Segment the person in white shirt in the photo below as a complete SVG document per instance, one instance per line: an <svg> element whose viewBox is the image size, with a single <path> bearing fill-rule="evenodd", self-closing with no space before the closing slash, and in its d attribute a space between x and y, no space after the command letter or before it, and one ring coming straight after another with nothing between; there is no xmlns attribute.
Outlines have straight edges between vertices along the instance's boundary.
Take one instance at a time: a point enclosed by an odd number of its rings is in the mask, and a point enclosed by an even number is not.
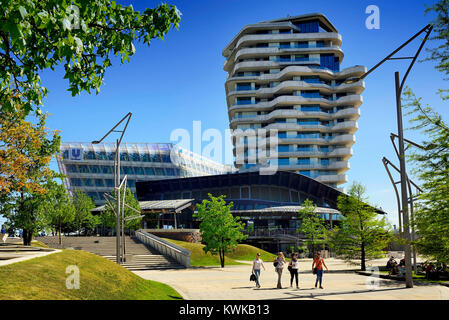
<svg viewBox="0 0 449 320"><path fill-rule="evenodd" d="M290 286L291 288L293 284L293 280L295 277L296 283L296 288L299 289L298 271L299 267L299 262L297 258L297 253L293 253L291 259L290 263L289 261L289 266L288 268L290 272L291 276L290 282Z"/></svg>
<svg viewBox="0 0 449 320"><path fill-rule="evenodd" d="M262 260L260 257L260 253L257 253L256 258L253 262L252 271L252 273L254 273L256 277L256 287L259 288L260 288L260 281L259 283L260 276L260 271L262 266L265 271L265 268Z"/></svg>

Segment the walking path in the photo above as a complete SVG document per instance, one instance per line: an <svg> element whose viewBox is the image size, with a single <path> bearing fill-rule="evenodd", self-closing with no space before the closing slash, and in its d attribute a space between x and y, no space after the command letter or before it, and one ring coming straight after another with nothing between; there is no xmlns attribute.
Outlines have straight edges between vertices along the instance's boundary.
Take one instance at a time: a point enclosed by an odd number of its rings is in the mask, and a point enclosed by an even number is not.
<svg viewBox="0 0 449 320"><path fill-rule="evenodd" d="M434 284L426 284L415 282L414 288L406 290L404 282L392 280L379 279L379 286L374 289L367 285L371 284L369 277L360 275L353 272L356 267L347 265L343 260L331 259L325 260L331 272L325 272L323 278L324 289L314 289L315 276L311 272L311 259L303 259L300 263L300 271L299 275L300 289L289 288L290 275L286 267L283 271L282 281L283 289L276 289L277 275L271 262L265 262L266 271L261 270L261 289L255 289L255 283L249 281L251 270L251 265L241 266L231 266L223 268L213 267L195 268L179 270L156 271L158 270L138 271L134 272L143 278L158 281L168 284L177 290L185 299L238 300L257 299L255 300L274 299L289 300L293 299L338 300L364 299L371 300L399 300L412 299L423 300L427 299L440 300L449 300L449 288ZM386 260L376 260L373 265L385 265Z"/></svg>

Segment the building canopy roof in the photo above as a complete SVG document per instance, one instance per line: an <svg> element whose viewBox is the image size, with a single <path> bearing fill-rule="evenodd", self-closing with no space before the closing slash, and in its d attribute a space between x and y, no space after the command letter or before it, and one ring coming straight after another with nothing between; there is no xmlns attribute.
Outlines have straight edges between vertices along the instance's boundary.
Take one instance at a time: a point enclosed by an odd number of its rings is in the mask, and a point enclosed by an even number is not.
<svg viewBox="0 0 449 320"><path fill-rule="evenodd" d="M176 200L167 200L145 201L138 201L142 212L147 212L152 213L150 212L165 213L177 213L190 206L194 204L195 200L193 199L180 199ZM105 205L103 205L91 210L93 212L101 212L105 211Z"/></svg>

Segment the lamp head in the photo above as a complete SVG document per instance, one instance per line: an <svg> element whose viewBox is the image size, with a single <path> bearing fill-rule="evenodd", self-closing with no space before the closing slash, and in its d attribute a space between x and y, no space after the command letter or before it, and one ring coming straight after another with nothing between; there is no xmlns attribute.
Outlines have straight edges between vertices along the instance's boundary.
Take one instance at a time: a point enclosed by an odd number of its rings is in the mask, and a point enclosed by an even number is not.
<svg viewBox="0 0 449 320"><path fill-rule="evenodd" d="M343 82L346 84L351 84L359 81L362 79L359 77L351 77L347 79Z"/></svg>
<svg viewBox="0 0 449 320"><path fill-rule="evenodd" d="M100 142L96 140L91 142L93 144L99 144Z"/></svg>

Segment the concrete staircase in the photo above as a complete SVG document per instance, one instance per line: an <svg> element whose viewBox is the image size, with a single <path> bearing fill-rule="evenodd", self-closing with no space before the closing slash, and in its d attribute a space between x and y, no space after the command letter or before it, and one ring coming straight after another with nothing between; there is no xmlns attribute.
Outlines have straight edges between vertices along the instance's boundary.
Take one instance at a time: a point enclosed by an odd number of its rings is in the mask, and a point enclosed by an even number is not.
<svg viewBox="0 0 449 320"><path fill-rule="evenodd" d="M139 241L136 237L125 236L125 251L126 261L121 265L130 270L149 270L172 269L180 269L185 267L171 258L163 255ZM57 237L39 237L36 239L42 242L52 248L83 250L102 256L114 262L116 261L116 237L85 237L72 236L68 237L63 237L61 246Z"/></svg>

